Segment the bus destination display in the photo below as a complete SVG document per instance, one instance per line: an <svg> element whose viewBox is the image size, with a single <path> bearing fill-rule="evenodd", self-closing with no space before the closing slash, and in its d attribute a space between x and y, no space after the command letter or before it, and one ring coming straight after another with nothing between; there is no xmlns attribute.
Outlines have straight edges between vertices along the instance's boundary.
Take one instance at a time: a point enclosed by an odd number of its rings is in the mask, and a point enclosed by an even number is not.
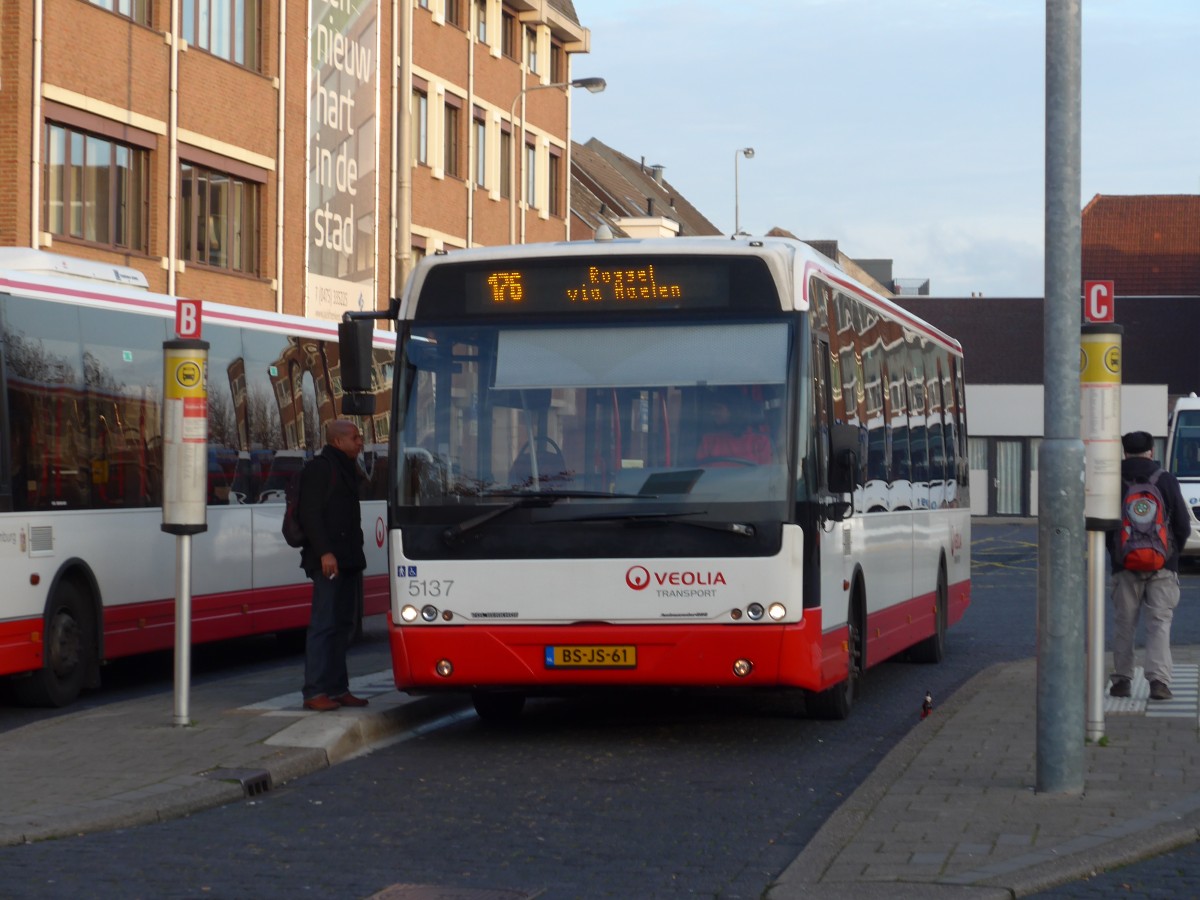
<svg viewBox="0 0 1200 900"><path fill-rule="evenodd" d="M476 270L465 278L467 309L474 312L545 312L561 310L582 311L636 307L661 308L697 307L704 308L728 306L728 271L723 265L717 274L709 268L656 263L630 264L609 260L602 263L573 262L569 265L521 268L510 265L502 268Z"/></svg>
<svg viewBox="0 0 1200 900"><path fill-rule="evenodd" d="M779 294L769 269L760 258L719 255L597 256L573 255L532 260L509 259L492 264L449 260L432 267L420 285L414 315L415 319L530 314L553 314L574 315L605 312L646 312L682 309L717 311L779 311Z"/></svg>

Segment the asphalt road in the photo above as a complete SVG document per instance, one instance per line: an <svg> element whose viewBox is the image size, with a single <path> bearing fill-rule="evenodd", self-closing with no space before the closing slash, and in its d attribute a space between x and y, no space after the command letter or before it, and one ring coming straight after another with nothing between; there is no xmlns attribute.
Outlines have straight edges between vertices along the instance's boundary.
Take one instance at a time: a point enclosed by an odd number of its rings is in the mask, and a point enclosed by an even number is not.
<svg viewBox="0 0 1200 900"><path fill-rule="evenodd" d="M950 631L947 658L939 667L888 662L867 673L860 701L846 723L817 722L798 715L798 704L784 697L650 692L532 703L516 728L491 729L469 716L247 801L160 825L0 850L1 894L14 897L364 897L398 883L546 898L675 897L755 898L789 864L846 795L850 794L916 721L927 688L936 703L977 672L996 662L1035 655L1037 530L1035 526L989 525L975 528L973 604L962 622ZM1188 574L1174 638L1179 643L1200 643L1200 575ZM1046 896L1098 897L1096 880L1076 886L1085 893L1052 892ZM1146 873L1147 885L1160 883L1158 874ZM237 667L212 677L237 677Z"/></svg>

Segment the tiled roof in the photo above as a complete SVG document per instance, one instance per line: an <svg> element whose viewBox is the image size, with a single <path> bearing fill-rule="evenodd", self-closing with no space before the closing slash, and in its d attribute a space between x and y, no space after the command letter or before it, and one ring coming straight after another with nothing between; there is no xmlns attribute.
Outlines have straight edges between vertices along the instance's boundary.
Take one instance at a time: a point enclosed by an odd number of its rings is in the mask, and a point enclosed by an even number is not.
<svg viewBox="0 0 1200 900"><path fill-rule="evenodd" d="M1082 214L1082 280L1113 280L1116 296L1200 296L1200 195L1142 195L1122 196L1097 194L1085 207Z"/></svg>
<svg viewBox="0 0 1200 900"><path fill-rule="evenodd" d="M572 0L549 0L550 6L567 16L574 23L579 24L579 20L573 4Z"/></svg>
<svg viewBox="0 0 1200 900"><path fill-rule="evenodd" d="M663 217L680 223L680 235L719 235L719 231L663 177L660 181L652 166L637 162L594 138L584 144L572 143L573 212L589 223L597 217L609 223L617 234L622 234L615 221L622 218Z"/></svg>

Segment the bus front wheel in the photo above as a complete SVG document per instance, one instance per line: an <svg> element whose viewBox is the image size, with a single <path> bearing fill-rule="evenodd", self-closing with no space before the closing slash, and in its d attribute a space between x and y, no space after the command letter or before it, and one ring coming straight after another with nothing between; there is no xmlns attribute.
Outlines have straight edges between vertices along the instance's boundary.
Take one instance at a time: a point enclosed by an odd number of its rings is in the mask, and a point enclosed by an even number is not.
<svg viewBox="0 0 1200 900"><path fill-rule="evenodd" d="M94 658L96 646L95 626L90 604L77 586L67 580L56 588L47 616L44 637L44 667L26 677L14 679L13 688L17 701L25 706L62 707L74 701L83 687Z"/></svg>
<svg viewBox="0 0 1200 900"><path fill-rule="evenodd" d="M856 595L851 601L847 625L848 665L847 676L843 681L823 691L807 693L805 701L806 710L809 717L824 720L845 720L850 714L858 688L858 684L863 665L863 657L861 649L862 631L859 622L858 599Z"/></svg>

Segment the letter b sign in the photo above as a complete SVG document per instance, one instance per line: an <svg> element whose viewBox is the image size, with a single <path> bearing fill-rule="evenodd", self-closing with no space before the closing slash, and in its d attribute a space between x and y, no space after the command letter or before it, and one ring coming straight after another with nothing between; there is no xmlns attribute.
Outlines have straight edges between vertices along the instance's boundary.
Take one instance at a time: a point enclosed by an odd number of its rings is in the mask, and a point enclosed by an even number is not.
<svg viewBox="0 0 1200 900"><path fill-rule="evenodd" d="M200 300L180 298L177 302L177 306L175 328L176 336L181 339L201 339L202 317L201 313L202 305Z"/></svg>
<svg viewBox="0 0 1200 900"><path fill-rule="evenodd" d="M1114 323L1115 313L1114 281L1084 281L1084 317L1087 322L1094 323Z"/></svg>

